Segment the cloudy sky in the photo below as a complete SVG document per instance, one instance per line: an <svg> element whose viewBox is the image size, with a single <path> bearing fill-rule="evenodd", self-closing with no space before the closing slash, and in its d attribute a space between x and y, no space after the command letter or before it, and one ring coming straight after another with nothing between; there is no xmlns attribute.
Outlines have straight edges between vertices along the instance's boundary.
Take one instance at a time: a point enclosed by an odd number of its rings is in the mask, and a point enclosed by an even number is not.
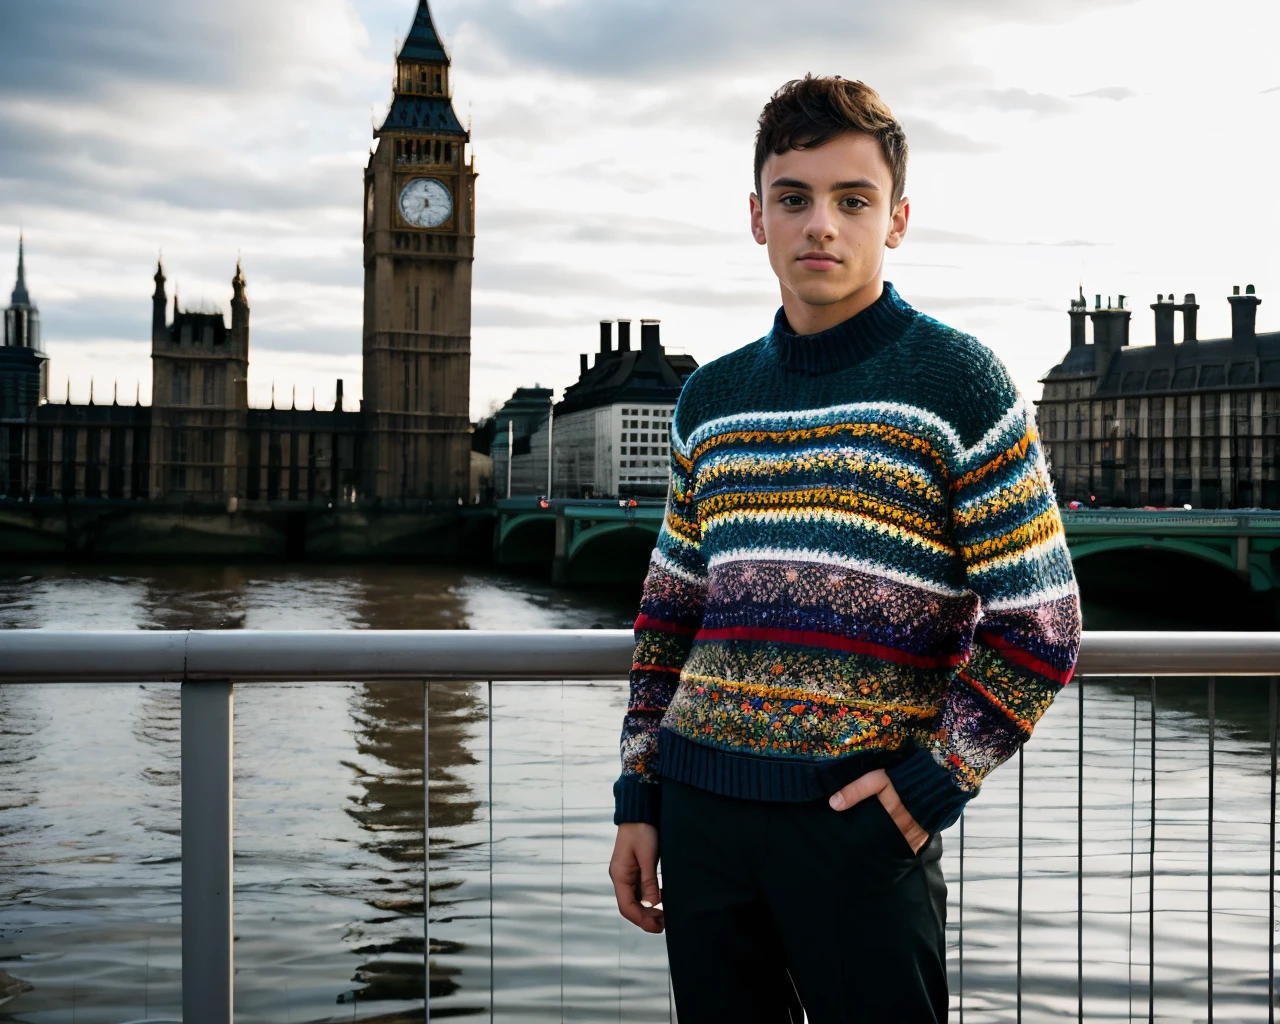
<svg viewBox="0 0 1280 1024"><path fill-rule="evenodd" d="M1280 116L1280 5L1270 0L963 0L869 0L798 8L775 0L435 0L433 14L454 56L455 109L472 127L480 179L474 302L472 411L479 416L521 384L566 386L577 376L577 353L595 348L599 318L661 317L664 342L705 361L763 334L779 299L764 256L746 230L754 118L779 83L809 71L861 78L878 88L908 128L912 224L905 246L889 256L889 278L919 307L980 337L1001 354L1027 393L1067 346L1066 304L1081 281L1087 294L1133 296L1135 341L1150 344L1155 292L1198 293L1203 338L1227 333L1229 288L1253 282L1264 300L1259 326L1280 328L1280 209L1276 181ZM237 253L242 255L252 309L251 403L297 391L299 405L332 403L335 377L359 395L361 318L360 197L372 126L389 105L394 49L411 22L416 0L39 0L0 0L0 271L10 288L20 225L27 234L28 285L41 310L55 396L85 400L93 376L100 399L118 379L121 398L150 397L149 296L158 251L185 307L226 309Z"/></svg>

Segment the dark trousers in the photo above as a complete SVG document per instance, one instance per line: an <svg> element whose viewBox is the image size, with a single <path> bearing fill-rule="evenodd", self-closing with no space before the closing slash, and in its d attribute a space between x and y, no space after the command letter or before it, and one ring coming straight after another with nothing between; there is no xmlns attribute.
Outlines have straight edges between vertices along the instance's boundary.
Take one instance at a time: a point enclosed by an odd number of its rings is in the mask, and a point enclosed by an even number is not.
<svg viewBox="0 0 1280 1024"><path fill-rule="evenodd" d="M915 855L877 797L836 813L825 802L769 803L724 797L668 780L663 783L661 818L661 866L666 939L679 1024L800 1024L798 999L812 1024L909 1024L946 1021L948 1006L945 948L946 887L941 873L941 838L936 835Z"/></svg>

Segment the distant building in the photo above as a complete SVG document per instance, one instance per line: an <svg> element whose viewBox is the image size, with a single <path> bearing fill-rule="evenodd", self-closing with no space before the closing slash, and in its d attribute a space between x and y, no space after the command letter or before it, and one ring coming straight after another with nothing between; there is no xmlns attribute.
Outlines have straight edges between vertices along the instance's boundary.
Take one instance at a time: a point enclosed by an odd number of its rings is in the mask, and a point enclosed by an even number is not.
<svg viewBox="0 0 1280 1024"><path fill-rule="evenodd" d="M1129 346L1130 312L1122 297L1104 308L1099 294L1091 311L1082 293L1069 305L1070 347L1064 359L1044 377L1037 419L1059 500L1130 506L1257 507L1280 508L1277 443L1280 432L1280 332L1256 333L1256 313L1260 300L1251 284L1241 293L1238 285L1229 297L1232 320L1232 337L1204 340L1196 336L1197 305L1193 293L1177 304L1172 296L1156 296L1154 345ZM1175 316L1183 317L1183 340L1174 343ZM1092 321L1092 341L1086 338L1087 321Z"/></svg>
<svg viewBox="0 0 1280 1024"><path fill-rule="evenodd" d="M593 363L588 353L580 356L580 378L565 390L564 399L552 407L551 389L521 387L494 416L494 489L499 497L506 496L507 423L511 421L514 444L510 496L547 495L549 452L554 448L553 498L578 498L636 496L663 497L667 489L672 414L683 385L699 364L692 356L666 353L660 341L658 320L641 320L640 348L631 347L631 320L618 320L617 348L613 341L613 321L600 321L600 347Z"/></svg>
<svg viewBox="0 0 1280 1024"><path fill-rule="evenodd" d="M555 456L552 493L557 497L664 496L667 490L672 415L683 385L698 365L692 356L666 353L661 343L659 320L642 320L639 350L631 349L630 320L618 320L617 349L612 344L612 322L600 323L600 348L592 365L587 354L580 355L580 379L565 390L564 399L555 406L551 435ZM534 451L548 448L545 425L531 440Z"/></svg>
<svg viewBox="0 0 1280 1024"><path fill-rule="evenodd" d="M544 494L546 489L546 456L545 443L540 453L533 453L531 445L532 437L540 425L545 425L552 407L553 389L535 385L531 387L519 387L501 408L493 414L494 434L491 449L493 486L496 497Z"/></svg>
<svg viewBox="0 0 1280 1024"><path fill-rule="evenodd" d="M40 347L39 313L26 291L24 250L20 240L17 284L5 318L4 346L0 351L0 496L15 498L110 498L212 503L375 501L410 505L470 502L491 486L487 460L472 458L469 420L471 297L476 171L451 100L451 60L435 29L426 0L417 0L413 24L397 58L392 101L363 174L364 327L362 340L364 393L358 412L343 410L341 380L334 410L276 409L250 409L247 397L250 313L243 272L237 263L228 323L221 312L182 310L175 292L170 322L163 269L157 266L152 304L152 407L94 403L48 403L47 359Z"/></svg>
<svg viewBox="0 0 1280 1024"><path fill-rule="evenodd" d="M40 403L48 397L47 357L41 348L39 310L26 291L24 245L20 236L19 242L17 279L4 318L3 347L0 351L0 423L18 424L27 420ZM13 437L0 440L0 447L9 448L5 441L19 439L16 432ZM6 458L13 457L13 452L5 450Z"/></svg>

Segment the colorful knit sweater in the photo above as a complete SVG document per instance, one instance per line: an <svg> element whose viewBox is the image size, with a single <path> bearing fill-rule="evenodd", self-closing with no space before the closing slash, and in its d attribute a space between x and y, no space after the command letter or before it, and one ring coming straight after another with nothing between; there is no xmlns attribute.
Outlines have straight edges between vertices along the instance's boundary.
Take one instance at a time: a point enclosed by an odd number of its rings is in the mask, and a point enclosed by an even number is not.
<svg viewBox="0 0 1280 1024"><path fill-rule="evenodd" d="M881 299L846 322L814 336L793 335L781 310L769 335L697 370L683 390L673 421L670 495L635 626L636 646L621 744L622 774L615 786L616 822L657 822L663 777L731 796L777 801L822 799L868 770L884 767L910 814L929 833L951 825L987 774L1014 753L1074 670L1080 627L1077 587L1033 418L999 360L976 340L915 311L886 283Z"/></svg>

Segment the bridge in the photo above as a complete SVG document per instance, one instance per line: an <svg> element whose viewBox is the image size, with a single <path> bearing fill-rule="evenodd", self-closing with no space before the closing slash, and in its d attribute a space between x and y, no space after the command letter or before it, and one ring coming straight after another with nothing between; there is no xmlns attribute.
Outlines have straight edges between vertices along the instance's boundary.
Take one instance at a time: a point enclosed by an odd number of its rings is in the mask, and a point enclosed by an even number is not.
<svg viewBox="0 0 1280 1024"><path fill-rule="evenodd" d="M535 497L515 497L497 500L493 547L494 563L501 565L551 565L553 582L635 582L642 579L664 515L664 501L647 499L546 499Z"/></svg>
<svg viewBox="0 0 1280 1024"><path fill-rule="evenodd" d="M544 499L532 496L497 500L493 560L500 565L551 565L554 582L591 582L636 581L641 578L663 517L663 502L649 499ZM1255 594L1280 590L1280 512L1263 510L1174 510L1102 509L1062 512L1069 548L1076 562L1102 554L1129 551L1188 557L1235 576Z"/></svg>
<svg viewBox="0 0 1280 1024"><path fill-rule="evenodd" d="M1235 575L1256 593L1276 590L1280 579L1280 512L1261 510L1165 510L1107 509L1068 511L1062 513L1069 547L1074 562L1105 553L1139 550L1191 557Z"/></svg>

